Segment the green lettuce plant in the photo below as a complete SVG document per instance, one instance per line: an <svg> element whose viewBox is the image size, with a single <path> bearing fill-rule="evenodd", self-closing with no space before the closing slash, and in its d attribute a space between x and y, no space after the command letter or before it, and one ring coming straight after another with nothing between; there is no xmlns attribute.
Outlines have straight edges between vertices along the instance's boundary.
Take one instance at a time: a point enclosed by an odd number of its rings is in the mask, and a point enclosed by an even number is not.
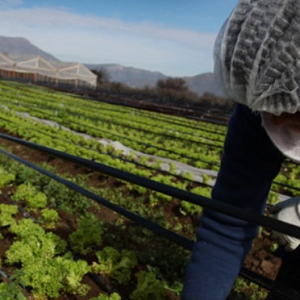
<svg viewBox="0 0 300 300"><path fill-rule="evenodd" d="M1 167L0 168L0 187L4 187L9 184L15 181L15 175L11 173L8 172Z"/></svg>
<svg viewBox="0 0 300 300"><path fill-rule="evenodd" d="M70 245L71 249L77 253L85 255L93 251L94 247L101 246L102 242L102 232L103 234L102 224L94 215L90 214L78 220L78 226L76 230L70 234L68 238Z"/></svg>
<svg viewBox="0 0 300 300"><path fill-rule="evenodd" d="M102 294L97 297L94 297L89 300L121 300L121 296L120 295L116 293L112 293L111 295Z"/></svg>
<svg viewBox="0 0 300 300"><path fill-rule="evenodd" d="M18 201L25 201L28 208L28 209L33 210L43 208L45 208L47 204L47 197L43 192L37 191L35 187L29 184L23 184L19 185L15 193L12 197L13 200Z"/></svg>
<svg viewBox="0 0 300 300"><path fill-rule="evenodd" d="M24 300L28 299L22 294L21 289L16 283L12 282L1 282L0 285L0 299L3 300Z"/></svg>
<svg viewBox="0 0 300 300"><path fill-rule="evenodd" d="M0 227L2 227L10 225L14 223L15 222L14 215L16 215L18 212L18 207L15 205L4 204L0 204Z"/></svg>
<svg viewBox="0 0 300 300"><path fill-rule="evenodd" d="M95 252L99 262L100 263L94 262L92 267L94 272L102 275L103 276L107 276L112 279L116 280L119 284L126 284L130 281L132 269L137 265L137 258L134 252L129 250L125 249L119 252L118 250L112 247L108 246L101 251Z"/></svg>
<svg viewBox="0 0 300 300"><path fill-rule="evenodd" d="M166 290L163 282L158 280L153 272L141 271L140 272L136 274L137 280L137 286L135 290L130 294L130 299L135 300L154 300L152 299L158 300L162 300L166 299Z"/></svg>
<svg viewBox="0 0 300 300"><path fill-rule="evenodd" d="M56 225L59 220L59 216L57 211L53 209L48 209L46 208L41 211L41 218L40 216L39 221L45 228L50 229L56 228L55 227Z"/></svg>
<svg viewBox="0 0 300 300"><path fill-rule="evenodd" d="M9 230L16 235L16 240L6 252L6 261L9 265L22 266L14 271L13 276L15 282L31 289L35 300L44 300L57 297L62 293L66 293L80 295L85 295L89 288L81 282L84 275L90 272L90 267L86 262L81 260L75 261L70 253L64 254L66 247L66 242L52 232L46 232L37 224L30 219L22 219L21 221L11 226Z"/></svg>

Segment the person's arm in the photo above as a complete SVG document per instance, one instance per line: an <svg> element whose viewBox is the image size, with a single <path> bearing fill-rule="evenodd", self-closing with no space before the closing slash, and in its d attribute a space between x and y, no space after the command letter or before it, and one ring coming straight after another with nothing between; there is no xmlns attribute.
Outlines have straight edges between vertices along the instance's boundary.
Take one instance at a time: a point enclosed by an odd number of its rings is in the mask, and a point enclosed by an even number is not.
<svg viewBox="0 0 300 300"><path fill-rule="evenodd" d="M272 181L279 172L283 159L282 155L272 143L268 137L261 123L260 114L254 113L246 107L237 104L229 123L222 160L216 183L212 191L212 198L238 207L252 213L261 213L264 209ZM191 262L187 269L182 296L182 300L224 300L228 295L239 272L245 257L251 247L253 239L257 234L257 226L248 222L209 210L204 209L197 232L197 239L194 245Z"/></svg>

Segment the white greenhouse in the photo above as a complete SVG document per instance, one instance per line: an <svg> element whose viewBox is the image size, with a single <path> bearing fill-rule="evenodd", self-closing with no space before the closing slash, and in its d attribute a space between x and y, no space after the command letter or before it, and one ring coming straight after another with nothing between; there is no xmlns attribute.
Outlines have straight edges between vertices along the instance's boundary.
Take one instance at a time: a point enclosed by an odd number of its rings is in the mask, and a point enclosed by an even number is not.
<svg viewBox="0 0 300 300"><path fill-rule="evenodd" d="M81 63L58 63L52 64L40 56L26 60L17 62L10 59L5 55L0 53L0 78L14 79L35 82L41 82L59 85L60 84L68 84L77 87L85 86L90 87L96 87L97 81L97 76Z"/></svg>

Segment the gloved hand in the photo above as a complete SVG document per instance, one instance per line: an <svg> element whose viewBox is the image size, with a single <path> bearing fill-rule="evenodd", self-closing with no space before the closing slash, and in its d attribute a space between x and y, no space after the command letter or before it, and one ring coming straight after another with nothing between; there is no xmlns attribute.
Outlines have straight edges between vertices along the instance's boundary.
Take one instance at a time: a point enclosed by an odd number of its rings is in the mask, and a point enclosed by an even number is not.
<svg viewBox="0 0 300 300"><path fill-rule="evenodd" d="M275 214L274 218L287 223L300 227L300 197L294 197L278 203L269 209L269 213ZM278 243L283 246L286 251L292 251L298 247L300 243L300 239L290 236L280 232L272 231L270 238Z"/></svg>

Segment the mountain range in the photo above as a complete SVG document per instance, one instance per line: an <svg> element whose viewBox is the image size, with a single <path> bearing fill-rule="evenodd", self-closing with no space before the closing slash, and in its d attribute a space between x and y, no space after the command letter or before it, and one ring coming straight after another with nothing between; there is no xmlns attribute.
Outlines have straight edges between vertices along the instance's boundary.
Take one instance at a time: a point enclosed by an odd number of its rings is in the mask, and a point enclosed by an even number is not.
<svg viewBox="0 0 300 300"><path fill-rule="evenodd" d="M11 59L15 61L17 61L29 59L37 56L41 56L42 57L51 63L52 62L59 62L59 60L52 55L48 53L33 45L31 42L24 38L20 37L8 37L0 36L0 53L4 54L5 55Z"/></svg>
<svg viewBox="0 0 300 300"><path fill-rule="evenodd" d="M90 69L105 69L109 75L111 81L119 82L128 86L137 88L154 87L159 79L165 79L169 77L163 74L163 73L140 69L132 67L124 66L117 64L84 64ZM32 58L37 56L41 56L48 61L54 63L61 62L56 57L32 44L29 40L21 37L8 37L0 36L0 52L13 60L18 61ZM219 96L223 96L222 92L215 81L213 73L204 73L194 76L186 77L182 77L186 82L190 90L201 96L205 93L211 93Z"/></svg>

